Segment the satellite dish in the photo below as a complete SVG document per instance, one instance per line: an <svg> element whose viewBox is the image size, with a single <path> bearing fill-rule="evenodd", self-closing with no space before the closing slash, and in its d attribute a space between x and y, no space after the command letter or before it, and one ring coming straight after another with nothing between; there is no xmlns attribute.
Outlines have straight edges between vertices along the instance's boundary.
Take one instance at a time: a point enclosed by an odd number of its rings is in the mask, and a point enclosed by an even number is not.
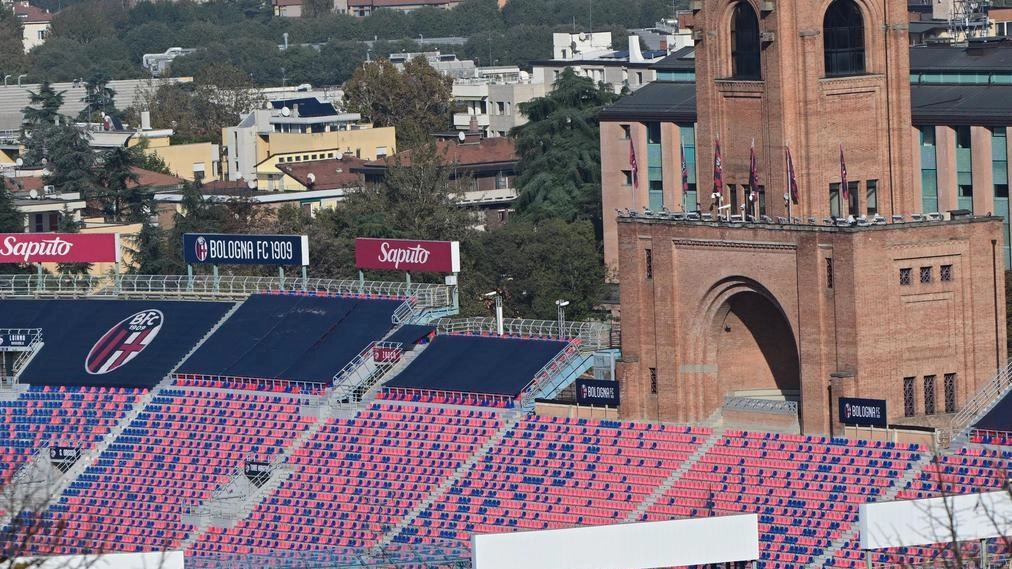
<svg viewBox="0 0 1012 569"><path fill-rule="evenodd" d="M282 116L286 117L290 116L291 112L291 111L287 106L283 106L280 111Z"/></svg>
<svg viewBox="0 0 1012 569"><path fill-rule="evenodd" d="M316 178L314 173L308 173L307 176L307 181L311 184L315 183Z"/></svg>
<svg viewBox="0 0 1012 569"><path fill-rule="evenodd" d="M35 189L31 189L29 193L29 197L33 200L38 199L39 195L38 191Z"/></svg>
<svg viewBox="0 0 1012 569"><path fill-rule="evenodd" d="M24 164L24 162L22 158L17 158L15 162L16 166L18 167L22 167Z"/></svg>
<svg viewBox="0 0 1012 569"><path fill-rule="evenodd" d="M465 133L463 131L459 131L461 132L458 132L458 140L462 143L465 141L466 137Z"/></svg>

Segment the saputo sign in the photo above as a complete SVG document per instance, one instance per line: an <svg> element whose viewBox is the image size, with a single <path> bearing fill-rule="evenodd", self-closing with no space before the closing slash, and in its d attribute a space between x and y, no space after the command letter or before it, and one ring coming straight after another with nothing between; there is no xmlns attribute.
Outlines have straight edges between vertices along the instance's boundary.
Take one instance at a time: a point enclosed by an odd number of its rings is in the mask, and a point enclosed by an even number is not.
<svg viewBox="0 0 1012 569"><path fill-rule="evenodd" d="M88 263L103 262L116 263L120 261L119 235L114 233L92 234L64 233L0 233L0 263L37 263L46 262L69 263Z"/></svg>
<svg viewBox="0 0 1012 569"><path fill-rule="evenodd" d="M394 270L409 272L425 272L456 273L460 271L459 242L385 239L358 238L355 243L356 265L359 269Z"/></svg>

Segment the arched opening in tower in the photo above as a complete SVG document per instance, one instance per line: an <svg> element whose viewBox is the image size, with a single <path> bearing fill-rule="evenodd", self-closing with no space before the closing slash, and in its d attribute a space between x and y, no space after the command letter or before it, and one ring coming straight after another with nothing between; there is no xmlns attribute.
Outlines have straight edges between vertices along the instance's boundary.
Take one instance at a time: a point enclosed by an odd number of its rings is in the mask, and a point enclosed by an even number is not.
<svg viewBox="0 0 1012 569"><path fill-rule="evenodd" d="M728 299L717 314L718 324L716 332L718 336L717 359L718 377L725 394L748 397L797 400L800 394L800 374L797 344L789 324L781 310L767 297L755 292L748 291L735 294Z"/></svg>

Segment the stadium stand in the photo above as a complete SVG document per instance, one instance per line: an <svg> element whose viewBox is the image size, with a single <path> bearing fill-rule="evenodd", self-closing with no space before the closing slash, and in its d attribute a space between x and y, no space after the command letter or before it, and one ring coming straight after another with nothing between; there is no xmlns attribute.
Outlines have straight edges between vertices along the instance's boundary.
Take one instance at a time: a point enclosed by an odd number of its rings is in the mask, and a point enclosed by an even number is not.
<svg viewBox="0 0 1012 569"><path fill-rule="evenodd" d="M108 433L146 391L142 389L91 387L66 387L32 386L13 400L0 402L0 480L7 482L15 471L37 451L56 445L87 450Z"/></svg>
<svg viewBox="0 0 1012 569"><path fill-rule="evenodd" d="M568 343L556 340L460 335L439 335L434 338L425 350L405 369L386 384L382 397L436 403L479 403L504 405L521 394L540 370L567 347Z"/></svg>
<svg viewBox="0 0 1012 569"><path fill-rule="evenodd" d="M392 328L391 315L405 300L373 299L272 294L251 295L218 331L180 367L180 373L241 377L278 378L308 382L329 382L333 375L371 343L382 338Z"/></svg>
<svg viewBox="0 0 1012 569"><path fill-rule="evenodd" d="M45 345L20 377L21 382L38 385L64 385L141 387L151 388L164 378L188 352L225 314L234 304L221 302L184 302L87 299L82 300L0 300L0 327L23 328L42 328ZM147 311L157 311L161 315L156 328L147 329L147 337L132 341L133 336L126 332L118 341L113 337L107 352L92 349L100 344L118 323ZM125 363L107 372L85 368L91 354L93 363L112 362L122 355Z"/></svg>
<svg viewBox="0 0 1012 569"><path fill-rule="evenodd" d="M334 549L372 545L415 505L423 500L502 426L498 415L491 411L442 407L405 406L377 403L350 419L332 419L304 445L295 451L289 463L296 469L271 497L256 507L250 516L234 527L225 529L211 528L195 544L193 553L265 553L281 550Z"/></svg>
<svg viewBox="0 0 1012 569"><path fill-rule="evenodd" d="M54 521L64 527L63 540L71 539L79 545L71 553L102 551L136 551L178 547L192 528L182 522L182 515L189 506L207 500L217 487L225 483L248 456L271 457L279 454L315 419L300 415L301 399L285 394L193 388L170 387L161 390L147 407L71 486L51 511ZM45 547L45 539L35 545Z"/></svg>
<svg viewBox="0 0 1012 569"><path fill-rule="evenodd" d="M470 533L480 533L618 523L655 490L711 433L708 429L610 421L531 416L516 424L502 441L481 458L442 500L430 507L394 541L413 543L431 543L433 539L470 540Z"/></svg>

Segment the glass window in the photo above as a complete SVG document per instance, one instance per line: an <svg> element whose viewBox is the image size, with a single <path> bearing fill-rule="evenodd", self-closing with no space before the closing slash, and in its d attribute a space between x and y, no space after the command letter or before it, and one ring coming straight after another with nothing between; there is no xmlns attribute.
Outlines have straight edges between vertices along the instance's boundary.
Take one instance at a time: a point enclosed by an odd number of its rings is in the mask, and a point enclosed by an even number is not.
<svg viewBox="0 0 1012 569"><path fill-rule="evenodd" d="M623 186L632 186L633 181L632 180L632 170L622 170L623 175L624 177L624 181Z"/></svg>
<svg viewBox="0 0 1012 569"><path fill-rule="evenodd" d="M866 183L866 211L867 215L873 215L877 214L877 180L868 180Z"/></svg>
<svg viewBox="0 0 1012 569"><path fill-rule="evenodd" d="M914 387L915 377L907 377L903 379L903 391L904 413L904 417L911 417L915 415L915 402Z"/></svg>
<svg viewBox="0 0 1012 569"><path fill-rule="evenodd" d="M946 265L941 265L940 270L940 281L945 282L951 282L953 279L953 265L950 264Z"/></svg>
<svg viewBox="0 0 1012 569"><path fill-rule="evenodd" d="M757 80L761 79L759 24L754 10L749 3L742 1L735 5L731 26L731 40L732 74L734 78Z"/></svg>
<svg viewBox="0 0 1012 569"><path fill-rule="evenodd" d="M906 286L911 284L912 268L901 268L899 271L899 284L902 286Z"/></svg>
<svg viewBox="0 0 1012 569"><path fill-rule="evenodd" d="M936 413L935 396L935 375L924 376L924 381L923 385L924 391L924 406L926 414L931 415Z"/></svg>
<svg viewBox="0 0 1012 569"><path fill-rule="evenodd" d="M631 138L631 126L627 124L622 124L624 125L620 125L622 130L622 138L626 140L630 138Z"/></svg>
<svg viewBox="0 0 1012 569"><path fill-rule="evenodd" d="M651 122L647 124L647 142L650 144L661 144L661 127L659 122Z"/></svg>
<svg viewBox="0 0 1012 569"><path fill-rule="evenodd" d="M860 74L865 72L863 18L857 4L851 0L836 0L829 5L825 15L823 31L824 41L824 55L826 76L840 76Z"/></svg>
<svg viewBox="0 0 1012 569"><path fill-rule="evenodd" d="M841 207L840 187L840 183L831 183L829 186L829 195L830 215L833 217L840 217Z"/></svg>
<svg viewBox="0 0 1012 569"><path fill-rule="evenodd" d="M956 377L956 373L948 373L944 375L944 384L943 388L944 392L944 397L945 413L956 413L956 387L955 383Z"/></svg>

